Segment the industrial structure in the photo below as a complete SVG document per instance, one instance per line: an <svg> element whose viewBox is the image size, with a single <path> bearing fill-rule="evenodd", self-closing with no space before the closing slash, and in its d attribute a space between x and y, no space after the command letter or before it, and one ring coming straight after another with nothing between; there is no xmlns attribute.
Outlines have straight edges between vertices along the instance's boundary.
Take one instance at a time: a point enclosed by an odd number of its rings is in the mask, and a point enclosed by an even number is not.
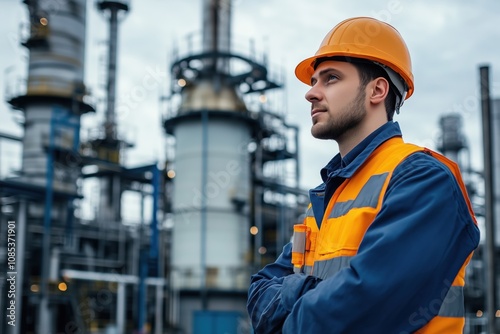
<svg viewBox="0 0 500 334"><path fill-rule="evenodd" d="M277 257L291 236L293 224L301 220L308 200L307 192L299 188L299 160L298 127L287 122L286 109L282 103L283 75L273 72L265 53L257 52L251 40L244 52L231 44L231 0L202 0L202 36L189 35L186 45L172 49L170 88L163 100L163 125L166 141L166 161L131 167L124 164L121 155L133 145L121 137L116 115L116 83L118 75L118 36L120 20L131 10L129 1L94 1L109 25L105 106L96 108L84 82L87 0L25 0L29 15L27 29L23 31L22 45L29 51L28 74L22 84L8 87L5 102L22 115L23 137L0 133L0 142L21 146L22 155L19 169L0 179L0 310L5 310L15 300L17 326L8 326L9 317L0 318L0 333L251 333L245 307L250 275ZM484 144L489 147L491 167L489 171L472 171L460 114L451 114L441 117L438 149L460 165L478 216L484 218L488 234L495 236L494 220L500 213L499 196L492 188L483 192L480 186L496 183L494 189L500 189L498 144L500 140L500 100L493 100L491 107L492 120L482 120L495 128ZM495 319L500 316L495 270L500 236L480 245L468 267L465 295L467 319L465 334L495 333ZM141 213L136 221L125 220L124 197L131 193L137 196ZM98 185L91 195L95 210L89 219L84 215L82 185L90 183ZM81 129L81 116L87 113L101 115L101 124L92 129ZM11 262L7 236L14 225L16 242L15 269L8 267ZM7 277L16 276L14 299L8 294L11 284ZM490 108L488 96L483 99L483 109Z"/></svg>
<svg viewBox="0 0 500 334"><path fill-rule="evenodd" d="M500 329L500 322L496 319L500 318L500 299L498 293L498 274L500 242L498 220L500 213L500 194L498 190L500 186L500 140L500 99L494 99L490 98L489 77L489 69L486 65L479 68L480 76L481 108L482 117L484 169L480 171L474 170L471 163L471 156L466 138L463 133L463 119L459 113L444 114L440 119L440 136L438 142L438 150L451 159L457 162L462 172L467 189L479 221L483 223L483 231L484 239L476 250L467 268L467 284L464 291L466 319L465 334L499 333Z"/></svg>
<svg viewBox="0 0 500 334"><path fill-rule="evenodd" d="M480 216L484 216L484 204L477 201L478 197L478 185L477 180L479 176L477 172L473 171L471 165L469 147L467 140L463 132L463 120L461 115L457 113L451 113L442 116L439 123L440 127L440 136L438 142L438 150L443 154L458 164L462 173L468 192L473 202L475 213ZM466 327L463 333L470 334L478 334L483 333L486 328L486 318L483 314L485 309L485 292L484 258L483 245L481 244L474 254L467 268L467 284L464 291L466 311Z"/></svg>
<svg viewBox="0 0 500 334"><path fill-rule="evenodd" d="M500 194L496 186L500 176L500 171L495 163L500 158L498 137L498 133L495 134L494 129L498 131L498 114L499 110L492 110L493 105L490 93L489 67L484 65L479 67L480 81L480 91L483 145L483 157L484 199L484 215L485 241L483 247L483 265L485 274L484 287L483 292L485 296L485 303L484 307L487 319L486 324L488 333L495 333L500 331L500 322L497 320L500 316L498 289L499 284L497 275L499 242L498 233L498 218Z"/></svg>
<svg viewBox="0 0 500 334"><path fill-rule="evenodd" d="M125 225L121 218L121 198L125 192L138 192L141 199L151 197L152 212L159 211L161 200L161 172L157 164L127 168L120 163L120 151L128 146L118 135L114 112L117 51L118 14L128 10L128 1L97 1L96 5L109 19L107 105L104 124L84 141L80 140L80 118L82 114L95 111L84 84L87 0L57 1L41 0L37 1L25 1L29 15L29 23L22 43L29 51L28 76L24 84L8 89L7 102L23 114L22 163L20 170L0 181L1 235L6 235L7 227L15 223L15 236L16 244L15 267L9 269L9 275L15 275L17 326L9 326L5 317L0 320L0 331L16 333L80 333L109 331L119 333L142 331L149 326L160 333L163 328L163 293L166 287L164 255L165 235L160 229L156 213L148 223L142 219L134 224ZM100 205L93 220L87 221L81 218L81 183L94 177L101 186L95 195ZM7 239L3 238L0 248L2 274L0 294L1 308L11 303L6 284L7 266Z"/></svg>
<svg viewBox="0 0 500 334"><path fill-rule="evenodd" d="M84 1L77 1L65 4L59 10L47 15L50 1L27 2L31 25L29 35L23 44L29 51L29 72L26 85L22 91L7 97L12 107L24 111L24 129L22 166L18 177L1 181L2 206L6 205L15 206L14 214L9 220L17 220L17 274L20 281L17 285L16 304L20 309L24 305L27 314L36 314L36 319L25 321L27 327L36 322L40 328L52 329L50 325L53 315L59 306L65 307L68 301L63 299L54 304L51 293L52 287L51 283L55 273L59 264L58 247L53 247L51 232L57 229L70 231L74 214L73 203L78 196L77 185L78 171L74 165L74 158L78 156L80 141L80 115L94 110L84 99L86 90L84 83L85 26L86 10ZM24 298L26 285L22 284L25 276L37 277L31 286L36 285L37 295L36 302L30 303ZM16 332L28 330L20 325L11 329ZM35 226L30 222L37 220ZM28 261L31 265L25 266Z"/></svg>
<svg viewBox="0 0 500 334"><path fill-rule="evenodd" d="M173 50L171 94L168 99L164 125L167 135L173 137L174 144L170 151L173 158L166 167L176 172L171 184L172 205L167 211L173 219L172 248L172 323L177 324L188 332L201 333L203 328L215 328L214 333L224 332L229 328L249 329L246 320L246 300L250 274L263 264L263 257L274 259L291 235L291 226L305 209L306 192L298 190L298 128L285 122L285 110L270 110L267 95L283 86L267 67L265 54L261 59L254 54L243 54L231 49L231 1L203 0L203 30L200 45L189 50ZM189 45L197 45L192 36Z"/></svg>
<svg viewBox="0 0 500 334"><path fill-rule="evenodd" d="M94 1L109 25L105 107L95 106L84 82L87 0L52 1L48 0L24 1L29 13L28 27L23 33L22 45L29 51L27 80L12 80L20 85L8 87L6 97L11 108L21 114L24 134L21 138L6 134L0 134L0 141L20 144L22 153L21 167L0 180L0 235L6 235L15 226L16 252L14 269L10 268L9 246L5 237L0 242L0 309L11 304L9 275L15 275L17 326L8 326L9 317L0 319L0 333L250 333L250 329L245 309L246 293L251 273L277 256L291 235L291 227L305 210L307 193L298 188L299 168L298 127L286 123L286 109L272 106L272 95L279 96L283 80L269 71L265 54L257 56L251 42L247 54L230 49L231 5L229 1L203 1L203 32L199 49L173 50L171 89L164 105L164 127L169 145L166 149L168 160L137 167L126 167L120 156L133 145L121 137L115 111L118 68L118 42L119 22L130 9L129 1ZM136 222L125 219L124 196L136 193L142 216ZM91 195L96 210L86 219L82 186L90 182L97 186ZM94 112L101 117L102 123L94 129L81 129L81 114ZM151 212L151 219L146 219L146 211Z"/></svg>

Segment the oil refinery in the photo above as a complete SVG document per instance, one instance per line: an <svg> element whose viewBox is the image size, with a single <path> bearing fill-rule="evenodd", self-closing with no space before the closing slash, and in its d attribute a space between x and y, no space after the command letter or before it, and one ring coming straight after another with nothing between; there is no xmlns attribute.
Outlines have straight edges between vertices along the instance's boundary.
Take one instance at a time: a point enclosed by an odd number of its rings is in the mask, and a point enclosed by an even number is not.
<svg viewBox="0 0 500 334"><path fill-rule="evenodd" d="M135 14L130 1L72 0L24 0L24 5L29 16L18 47L28 51L26 78L10 81L4 93L5 101L24 129L22 136L0 132L0 166L6 162L8 154L1 149L10 145L21 151L16 169L0 175L0 332L12 334L28 333L209 333L253 333L246 310L247 291L251 274L277 257L292 235L292 226L303 218L308 202L308 191L300 187L299 125L290 121L282 101L285 89L283 69L272 66L267 53L257 53L251 40L246 53L232 47L232 7L230 0L200 0L202 34L191 34L183 41L169 50L167 90L160 100L165 160L131 166L123 162L124 153L134 146L134 141L121 135L117 106L117 83L121 75L118 42L122 19ZM482 108L484 125L485 171L476 171L471 165L469 148L460 114L450 112L440 119L439 150L460 165L477 214L484 222L487 237L476 252L468 268L465 295L467 317L465 334L490 333L500 313L496 267L500 230L493 217L500 214L498 201L500 154L496 153L500 140L500 99L491 99L486 83L482 88ZM101 37L106 40L105 101L97 104L85 82L87 37L86 18L89 10L99 11L108 28ZM16 326L10 326L8 308L13 299L16 307ZM130 205L140 208L140 216L131 220L126 215ZM94 128L83 128L82 117L95 117ZM10 251L10 235L15 241L15 252Z"/></svg>
<svg viewBox="0 0 500 334"><path fill-rule="evenodd" d="M1 180L2 236L12 220L16 222L17 280L16 304L23 322L12 328L3 320L1 328L15 333L166 332L201 332L208 326L218 326L215 330L250 331L245 310L247 289L251 273L277 255L291 235L283 222L296 221L304 210L307 192L298 189L298 128L285 120L285 110L267 110L263 102L268 91L282 89L280 77L268 68L265 60L230 50L231 5L212 1L203 1L203 33L195 50L172 49L172 83L165 104L163 123L165 134L173 144L166 148L171 159L144 166L126 167L120 162L121 152L133 145L119 136L116 113L117 45L119 18L129 11L128 1L97 1L96 6L109 21L105 116L100 127L84 140L80 140L81 114L95 112L84 81L85 64L83 58L86 39L86 0L62 2L56 9L51 1L26 1L31 23L29 37L22 43L29 51L27 86L9 92L7 99L12 108L23 112L26 136L19 138L23 153L22 167L15 175ZM98 183L98 202L94 220L84 220L77 213L82 196L79 185L89 180ZM124 223L122 215L122 195L136 191L143 211L150 210L152 219ZM2 308L7 299L7 284L2 284ZM2 140L19 140L3 134ZM6 255L6 245L2 244L2 255ZM2 269L7 265L2 256ZM258 109L248 107L257 103Z"/></svg>

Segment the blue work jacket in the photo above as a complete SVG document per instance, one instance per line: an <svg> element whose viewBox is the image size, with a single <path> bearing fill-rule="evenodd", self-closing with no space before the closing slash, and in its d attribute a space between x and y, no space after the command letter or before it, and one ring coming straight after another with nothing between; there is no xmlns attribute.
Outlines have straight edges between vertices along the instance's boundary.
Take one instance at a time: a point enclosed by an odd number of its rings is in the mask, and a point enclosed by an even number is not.
<svg viewBox="0 0 500 334"><path fill-rule="evenodd" d="M395 169L384 198L382 208L368 229L356 255L351 259L350 266L323 281L316 277L293 273L291 258L291 243L286 245L277 260L251 277L247 307L256 334L269 333L349 333L360 334L411 333L421 328L435 316L433 309L438 309L458 270L479 243L479 231L471 216L457 181L449 170L436 159L424 153L418 152L409 156ZM326 205L336 189L346 178L350 178L380 144L393 137L402 135L398 123L388 122L365 139L343 158L337 154L321 172L323 183L309 192L315 218L319 225L322 220Z"/></svg>

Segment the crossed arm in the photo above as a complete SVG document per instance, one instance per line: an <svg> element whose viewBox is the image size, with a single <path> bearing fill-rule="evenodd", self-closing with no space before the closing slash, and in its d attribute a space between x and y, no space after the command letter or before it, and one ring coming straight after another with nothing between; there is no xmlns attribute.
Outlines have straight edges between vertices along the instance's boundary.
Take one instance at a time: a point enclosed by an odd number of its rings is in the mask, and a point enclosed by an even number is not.
<svg viewBox="0 0 500 334"><path fill-rule="evenodd" d="M277 260L252 276L247 307L256 333L410 333L422 327L437 314L440 304L463 263L479 243L479 232L471 218L464 199L454 178L445 167L422 155L414 155L405 160L396 170L390 183L381 211L366 233L356 256L351 259L350 266L323 281L311 276L293 273L291 262L291 244L285 245L283 252Z"/></svg>

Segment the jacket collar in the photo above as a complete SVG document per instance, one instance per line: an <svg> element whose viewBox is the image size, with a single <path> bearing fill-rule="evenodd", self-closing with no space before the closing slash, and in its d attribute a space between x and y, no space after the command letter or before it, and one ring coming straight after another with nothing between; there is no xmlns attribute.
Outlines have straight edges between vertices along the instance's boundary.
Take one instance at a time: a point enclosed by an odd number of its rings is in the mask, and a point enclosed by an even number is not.
<svg viewBox="0 0 500 334"><path fill-rule="evenodd" d="M373 132L355 147L342 159L340 153L333 157L330 161L320 172L323 182L327 182L328 178L334 177L351 178L356 171L361 166L377 147L389 139L395 137L402 137L402 133L399 124L396 122L389 121Z"/></svg>

